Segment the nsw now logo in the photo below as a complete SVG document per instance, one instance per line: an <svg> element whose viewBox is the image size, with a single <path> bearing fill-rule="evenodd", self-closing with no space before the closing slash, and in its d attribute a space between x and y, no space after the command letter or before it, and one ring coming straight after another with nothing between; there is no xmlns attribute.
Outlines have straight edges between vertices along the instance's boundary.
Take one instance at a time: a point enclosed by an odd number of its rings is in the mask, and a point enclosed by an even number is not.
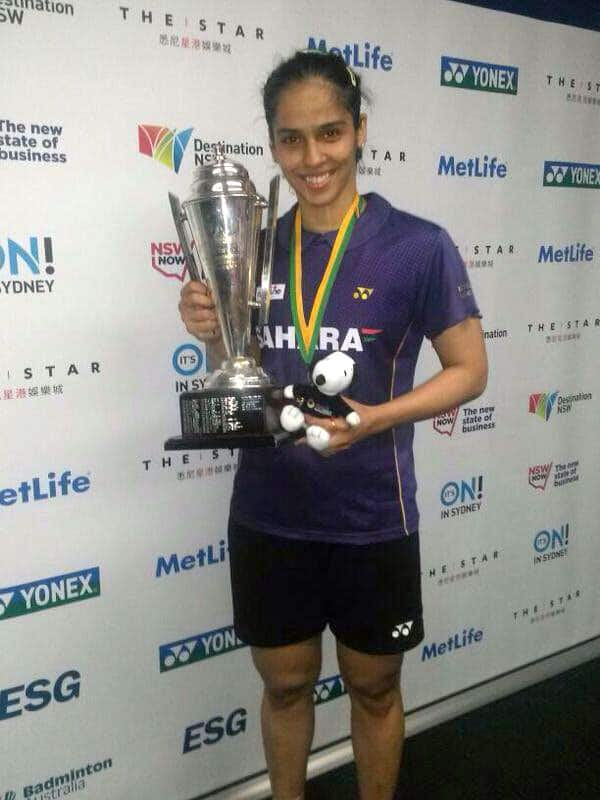
<svg viewBox="0 0 600 800"><path fill-rule="evenodd" d="M516 95L518 90L518 67L495 64L448 56L441 56L441 73L440 82L442 86L473 90Z"/></svg>

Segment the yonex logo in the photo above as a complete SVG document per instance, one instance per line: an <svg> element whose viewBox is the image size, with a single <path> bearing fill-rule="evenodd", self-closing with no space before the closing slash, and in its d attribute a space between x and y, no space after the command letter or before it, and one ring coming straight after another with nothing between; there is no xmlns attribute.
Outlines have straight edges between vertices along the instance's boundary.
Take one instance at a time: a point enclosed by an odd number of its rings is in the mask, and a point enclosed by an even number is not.
<svg viewBox="0 0 600 800"><path fill-rule="evenodd" d="M0 617L4 615L8 608L15 593L13 592L9 592L7 593L0 593Z"/></svg>
<svg viewBox="0 0 600 800"><path fill-rule="evenodd" d="M316 705L331 701L348 693L342 678L339 674L321 680L316 683L313 692L313 702Z"/></svg>
<svg viewBox="0 0 600 800"><path fill-rule="evenodd" d="M188 128L176 134L176 129L171 130L163 126L149 125L138 125L138 136L139 152L160 162L176 173L178 173L186 146L190 138L193 128Z"/></svg>
<svg viewBox="0 0 600 800"><path fill-rule="evenodd" d="M573 188L591 188L600 189L600 164L591 164L572 162L566 162L544 161L543 186L548 187Z"/></svg>
<svg viewBox="0 0 600 800"><path fill-rule="evenodd" d="M395 627L392 633L392 637L396 639L403 637L407 637L410 635L414 622L415 621L408 621Z"/></svg>
<svg viewBox="0 0 600 800"><path fill-rule="evenodd" d="M159 664L160 672L164 672L210 658L246 646L236 635L232 625L222 628L202 633L195 636L165 644L159 647Z"/></svg>
<svg viewBox="0 0 600 800"><path fill-rule="evenodd" d="M373 292L373 288L357 286L353 294L353 298L356 299L367 300L371 296Z"/></svg>
<svg viewBox="0 0 600 800"><path fill-rule="evenodd" d="M441 56L441 78L440 82L442 86L516 95L518 88L518 68L511 66L501 65L445 56Z"/></svg>
<svg viewBox="0 0 600 800"><path fill-rule="evenodd" d="M84 570L63 575L55 576L20 585L0 589L0 620L4 620L83 600L87 600L101 595L99 566Z"/></svg>
<svg viewBox="0 0 600 800"><path fill-rule="evenodd" d="M558 396L558 391L551 393L541 393L531 394L529 398L529 412L538 416L548 422Z"/></svg>

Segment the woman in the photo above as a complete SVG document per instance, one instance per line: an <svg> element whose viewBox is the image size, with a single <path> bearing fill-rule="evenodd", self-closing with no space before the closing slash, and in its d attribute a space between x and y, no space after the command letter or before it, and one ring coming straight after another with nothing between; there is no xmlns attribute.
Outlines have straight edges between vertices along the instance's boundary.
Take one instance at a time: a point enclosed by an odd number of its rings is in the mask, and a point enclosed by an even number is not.
<svg viewBox="0 0 600 800"><path fill-rule="evenodd" d="M347 350L358 366L348 402L359 412L360 424L352 428L341 418L320 422L332 434L328 449L320 454L303 445L243 452L236 477L230 515L230 556L236 633L251 646L253 660L263 680L262 731L273 794L277 800L302 798L314 722L312 691L321 667L321 633L328 623L336 638L339 667L351 700L351 730L362 800L392 798L404 743L404 716L399 680L403 653L423 640L418 531L412 450L413 424L477 397L486 387L487 364L479 316L463 263L448 235L436 225L396 210L377 194L357 195L356 166L366 139L366 117L361 112L360 78L338 56L312 51L297 53L271 73L263 92L272 155L298 198L297 206L279 220L272 282L284 287L282 298L272 302L269 325L256 332L264 367L279 384L305 382L308 363L334 349ZM180 311L188 331L206 343L210 364L217 364L224 355L212 298L204 285L191 281L182 291ZM422 337L430 337L442 370L418 388L411 387Z"/></svg>

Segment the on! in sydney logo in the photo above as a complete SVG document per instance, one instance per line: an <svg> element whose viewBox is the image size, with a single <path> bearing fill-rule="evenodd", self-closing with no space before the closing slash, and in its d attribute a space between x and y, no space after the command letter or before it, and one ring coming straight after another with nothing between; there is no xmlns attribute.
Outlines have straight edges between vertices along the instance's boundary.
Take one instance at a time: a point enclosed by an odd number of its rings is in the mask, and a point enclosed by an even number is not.
<svg viewBox="0 0 600 800"><path fill-rule="evenodd" d="M176 173L178 173L185 150L194 128L189 128L178 132L163 126L146 125L138 125L138 136L139 152L160 162Z"/></svg>
<svg viewBox="0 0 600 800"><path fill-rule="evenodd" d="M0 621L15 617L37 612L79 601L91 599L100 596L100 575L99 566L87 569L42 579L32 582L0 589Z"/></svg>
<svg viewBox="0 0 600 800"><path fill-rule="evenodd" d="M600 164L593 164L559 161L545 161L543 175L543 187L570 188L581 188L600 189Z"/></svg>
<svg viewBox="0 0 600 800"><path fill-rule="evenodd" d="M54 288L55 261L52 238L48 236L30 236L21 238L13 238L7 237L5 241L0 241L0 294L39 294L52 293Z"/></svg>
<svg viewBox="0 0 600 800"><path fill-rule="evenodd" d="M441 77L440 82L442 86L506 94L516 95L518 88L518 68L513 66L507 66L447 56L441 56Z"/></svg>

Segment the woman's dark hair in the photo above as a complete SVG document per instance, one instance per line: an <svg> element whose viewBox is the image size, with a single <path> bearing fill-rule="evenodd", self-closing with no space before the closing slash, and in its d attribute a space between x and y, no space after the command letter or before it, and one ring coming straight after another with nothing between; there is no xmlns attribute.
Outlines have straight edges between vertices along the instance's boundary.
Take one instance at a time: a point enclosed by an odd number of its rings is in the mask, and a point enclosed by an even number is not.
<svg viewBox="0 0 600 800"><path fill-rule="evenodd" d="M318 50L297 51L291 58L284 61L271 72L263 88L263 104L271 141L273 141L273 126L280 95L289 85L313 78L320 78L331 83L336 90L340 102L352 116L354 127L358 128L360 123L361 103L362 94L360 76L348 67L342 56ZM362 149L358 148L357 161L362 157Z"/></svg>

